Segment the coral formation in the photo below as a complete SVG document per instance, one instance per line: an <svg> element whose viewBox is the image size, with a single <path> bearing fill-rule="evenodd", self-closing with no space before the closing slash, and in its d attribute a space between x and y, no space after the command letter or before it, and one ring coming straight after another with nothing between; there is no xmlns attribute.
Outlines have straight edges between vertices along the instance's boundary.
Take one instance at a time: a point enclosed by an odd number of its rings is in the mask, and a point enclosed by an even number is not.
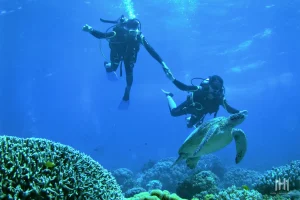
<svg viewBox="0 0 300 200"><path fill-rule="evenodd" d="M212 154L207 154L209 155L203 155L199 161L197 165L197 168L203 170L207 170L211 171L221 179L222 179L225 173L226 173L226 169L222 162L220 158Z"/></svg>
<svg viewBox="0 0 300 200"><path fill-rule="evenodd" d="M146 186L148 191L155 190L156 189L161 190L162 189L162 185L160 181L156 180L152 180L151 182L150 180Z"/></svg>
<svg viewBox="0 0 300 200"><path fill-rule="evenodd" d="M139 185L144 188L146 188L146 185L152 180L158 180L162 183L163 189L173 192L175 192L177 184L183 180L187 177L188 177L191 171L185 165L181 164L171 167L175 160L175 158L172 158L168 159L164 159L159 161L151 168L145 171L145 173L140 175L138 178Z"/></svg>
<svg viewBox="0 0 300 200"><path fill-rule="evenodd" d="M253 184L254 189L260 192L260 193L269 195L275 192L275 183L278 184L276 185L283 183L284 181L288 181L289 186L289 190L299 190L300 188L300 160L295 160L297 161L293 161L289 164L279 167L275 168L275 167L271 170L267 170L263 175L259 177L257 181ZM283 191L288 189L286 188L281 188L281 190L278 189L279 192L285 192ZM281 183L276 182L280 180Z"/></svg>
<svg viewBox="0 0 300 200"><path fill-rule="evenodd" d="M134 176L133 172L130 170L126 168L120 168L113 171L112 170L112 175L114 176L117 181L117 182L120 186L123 192L125 192L130 189L134 187L136 184L133 176Z"/></svg>
<svg viewBox="0 0 300 200"><path fill-rule="evenodd" d="M262 194L254 190L247 190L240 188L235 187L237 186L233 186L221 191L216 195L215 194L216 199L229 200L237 200L241 199L254 200L262 200L263 198Z"/></svg>
<svg viewBox="0 0 300 200"><path fill-rule="evenodd" d="M139 187L135 187L133 188L132 188L128 190L125 192L125 196L126 198L135 196L137 194L142 193L147 191L143 188Z"/></svg>
<svg viewBox="0 0 300 200"><path fill-rule="evenodd" d="M224 188L226 188L234 185L239 187L244 185L251 186L259 178L261 174L258 172L251 170L236 167L232 167L228 169L228 170L224 175L222 183Z"/></svg>
<svg viewBox="0 0 300 200"><path fill-rule="evenodd" d="M0 165L0 189L1 199L94 199L111 200L124 199L121 190L114 177L97 162L90 157L68 146L50 141L45 139L33 138L24 139L16 137L4 136L0 136L0 146L1 150ZM54 163L51 168L45 166L47 162Z"/></svg>
<svg viewBox="0 0 300 200"><path fill-rule="evenodd" d="M165 190L164 191L158 190L153 190L149 193L150 192L143 192L139 194L137 194L133 197L125 199L128 200L187 200L181 198L177 195L176 194L172 194L169 192Z"/></svg>
<svg viewBox="0 0 300 200"><path fill-rule="evenodd" d="M200 199L202 199L208 194L213 194L217 192L218 192L217 183L218 185L219 178L214 174L210 171L202 171L200 172L195 174L189 177L179 184L177 188L176 193L180 196L184 198L190 199L194 196Z"/></svg>
<svg viewBox="0 0 300 200"><path fill-rule="evenodd" d="M145 163L142 167L141 171L144 173L145 172L149 169L153 167L156 163L157 162L153 160L149 160L149 161Z"/></svg>

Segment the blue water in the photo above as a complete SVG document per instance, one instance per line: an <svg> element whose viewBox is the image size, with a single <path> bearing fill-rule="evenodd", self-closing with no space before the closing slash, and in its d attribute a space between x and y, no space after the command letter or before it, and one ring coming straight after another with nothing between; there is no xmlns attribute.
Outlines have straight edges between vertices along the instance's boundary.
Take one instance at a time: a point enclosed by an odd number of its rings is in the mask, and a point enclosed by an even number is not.
<svg viewBox="0 0 300 200"><path fill-rule="evenodd" d="M111 169L126 167L132 170L137 170L150 159L155 160L168 157L177 157L177 150L191 131L186 128L185 116L175 118L170 116L166 100L160 89L172 91L178 104L185 100L187 93L178 90L165 76L160 66L142 47L134 71L134 83L131 94L130 107L126 110L119 110L118 106L123 95L125 84L124 78L114 83L107 81L103 67L104 58L100 55L99 40L81 30L83 25L88 24L99 30L105 31L110 25L99 22L99 18L116 19L122 14L128 15L133 12L142 22L142 30L148 41L166 62L176 78L188 84L193 77L206 77L213 74L221 75L225 82L227 101L239 110L246 109L250 112L247 119L240 127L247 133L248 143L248 151L240 166L257 170L268 169L274 165L281 165L300 158L299 148L300 144L299 85L299 67L300 3L296 1L195 1L166 1L162 0L146 1L116 1L100 1L92 0L60 1L22 0L16 1L0 0L0 133L6 135L46 138L69 145L91 156L106 168ZM234 165L235 147L234 143L217 153L227 165ZM108 57L109 51L107 43L104 39L101 44L103 53ZM221 107L219 116L228 115ZM212 117L207 115L206 121Z"/></svg>

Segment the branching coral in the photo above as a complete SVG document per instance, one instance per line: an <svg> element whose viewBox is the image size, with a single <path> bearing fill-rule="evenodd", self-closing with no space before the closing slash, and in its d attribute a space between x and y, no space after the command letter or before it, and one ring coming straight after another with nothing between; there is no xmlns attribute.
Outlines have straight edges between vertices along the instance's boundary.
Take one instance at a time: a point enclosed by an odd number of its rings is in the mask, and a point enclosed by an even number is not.
<svg viewBox="0 0 300 200"><path fill-rule="evenodd" d="M1 199L96 199L109 200L113 199L117 200L123 198L121 190L114 177L97 162L90 157L68 146L50 141L50 140L34 138L24 139L6 136L0 136L0 149L1 153L0 162L0 189Z"/></svg>

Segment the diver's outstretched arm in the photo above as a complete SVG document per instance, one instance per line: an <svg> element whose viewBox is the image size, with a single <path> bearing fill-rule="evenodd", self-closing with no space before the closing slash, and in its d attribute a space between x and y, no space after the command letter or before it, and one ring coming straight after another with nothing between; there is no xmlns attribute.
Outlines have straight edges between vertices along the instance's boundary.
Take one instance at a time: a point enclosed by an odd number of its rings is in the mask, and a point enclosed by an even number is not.
<svg viewBox="0 0 300 200"><path fill-rule="evenodd" d="M108 39L114 37L116 34L117 33L113 31L111 32L104 33L93 29L90 33L95 37L99 39Z"/></svg>
<svg viewBox="0 0 300 200"><path fill-rule="evenodd" d="M143 34L140 34L139 37L140 42L145 48L152 57L162 65L163 70L169 79L175 79L171 77L173 77L173 75L171 71L163 60L159 55L154 49L154 48L150 46L150 45L145 38Z"/></svg>
<svg viewBox="0 0 300 200"><path fill-rule="evenodd" d="M164 64L163 60L160 56L148 42L145 38L143 34L141 34L140 37L141 43L152 57L162 65Z"/></svg>
<svg viewBox="0 0 300 200"><path fill-rule="evenodd" d="M175 78L173 82L175 86L179 89L183 91L193 92L198 90L202 88L203 87L199 86L187 85L181 82L176 79Z"/></svg>
<svg viewBox="0 0 300 200"><path fill-rule="evenodd" d="M239 113L239 110L236 109L232 107L228 104L226 99L224 97L222 105L227 112L231 114Z"/></svg>
<svg viewBox="0 0 300 200"><path fill-rule="evenodd" d="M113 37L117 34L116 33L115 31L109 32L105 32L105 33L98 31L94 29L90 26L87 24L83 26L82 30L90 33L91 34L95 37L99 39L108 39Z"/></svg>

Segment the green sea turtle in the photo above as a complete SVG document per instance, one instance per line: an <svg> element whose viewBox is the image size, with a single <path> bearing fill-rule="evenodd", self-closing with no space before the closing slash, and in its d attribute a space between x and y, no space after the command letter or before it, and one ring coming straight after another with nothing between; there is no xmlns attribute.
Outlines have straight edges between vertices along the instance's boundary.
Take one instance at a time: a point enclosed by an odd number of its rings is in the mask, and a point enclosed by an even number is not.
<svg viewBox="0 0 300 200"><path fill-rule="evenodd" d="M212 119L204 123L195 129L187 138L182 145L178 151L179 156L177 160L174 162L173 166L182 160L186 159L187 166L191 169L195 168L201 156L215 152L223 148L232 142L233 138L235 140L236 148L236 156L235 161L237 165L243 158L246 152L247 148L247 140L244 132L240 129L236 129L235 127L243 122L248 114L248 110L243 110L238 113L230 115L229 117L220 117Z"/></svg>

